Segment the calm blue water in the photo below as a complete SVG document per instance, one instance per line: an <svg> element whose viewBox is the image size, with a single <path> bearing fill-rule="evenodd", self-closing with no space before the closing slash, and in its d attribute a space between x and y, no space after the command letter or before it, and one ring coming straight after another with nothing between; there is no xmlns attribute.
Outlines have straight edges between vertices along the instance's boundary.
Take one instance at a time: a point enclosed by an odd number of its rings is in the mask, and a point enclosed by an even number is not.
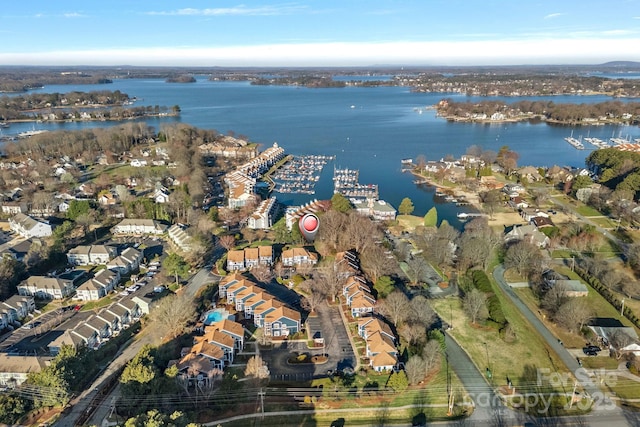
<svg viewBox="0 0 640 427"><path fill-rule="evenodd" d="M179 121L225 133L231 131L267 146L277 142L290 154L318 154L337 155L334 164L329 163L323 171L314 196L278 194L279 201L289 204L305 203L312 198L329 198L332 194L332 166L360 169L360 183L379 183L380 196L397 207L403 197L410 197L416 206L415 214L422 215L435 204L433 188L418 188L410 175L401 173L401 159L424 155L431 161L448 155L461 156L471 144L496 151L505 144L519 153L521 165L551 166L555 165L582 166L590 150L577 151L562 139L573 130L567 127L525 123L507 124L485 124L451 123L435 117L435 111L423 109L446 97L462 101L483 99L461 95L411 93L407 87L313 89L275 86L253 86L246 82L212 82L201 76L195 84L169 84L161 80L117 80L111 85L51 86L38 90L45 92L68 92L74 90L119 90L140 99L138 105L181 105L182 117L145 120L148 125L158 128L163 124ZM601 126L574 128L574 136L587 135L607 139L614 136L640 138L640 128ZM112 126L106 122L39 124L35 129L77 129L96 126ZM557 103L569 102L592 103L611 99L603 96L559 96L538 98L551 99ZM438 203L439 218L455 218L455 213L466 209ZM4 133L14 133L31 129L33 124L13 124ZM508 103L519 98L507 98Z"/></svg>

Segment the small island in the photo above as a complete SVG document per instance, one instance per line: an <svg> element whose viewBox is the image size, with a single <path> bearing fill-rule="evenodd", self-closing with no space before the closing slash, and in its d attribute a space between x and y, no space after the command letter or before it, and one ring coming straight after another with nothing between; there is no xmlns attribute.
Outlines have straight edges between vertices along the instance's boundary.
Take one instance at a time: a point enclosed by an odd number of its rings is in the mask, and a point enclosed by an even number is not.
<svg viewBox="0 0 640 427"><path fill-rule="evenodd" d="M196 81L195 77L191 75L179 75L181 76L170 77L166 79L167 84L168 83L195 83Z"/></svg>

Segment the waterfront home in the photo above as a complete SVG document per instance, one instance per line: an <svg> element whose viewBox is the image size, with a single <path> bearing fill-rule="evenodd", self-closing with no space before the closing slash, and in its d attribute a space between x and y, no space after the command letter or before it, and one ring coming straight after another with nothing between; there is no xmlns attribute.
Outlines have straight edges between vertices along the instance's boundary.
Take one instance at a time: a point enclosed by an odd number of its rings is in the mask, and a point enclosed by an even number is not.
<svg viewBox="0 0 640 427"><path fill-rule="evenodd" d="M298 247L286 250L282 252L282 262L283 266L315 265L318 261L316 254L310 252L304 248L296 248Z"/></svg>
<svg viewBox="0 0 640 427"><path fill-rule="evenodd" d="M269 229L273 224L273 218L276 211L276 197L271 197L259 203L259 205L249 218L248 217L247 227L253 229Z"/></svg>
<svg viewBox="0 0 640 427"><path fill-rule="evenodd" d="M159 235L165 233L168 227L158 221L149 219L136 219L128 218L123 220L112 228L111 230L113 234L122 234L145 235Z"/></svg>
<svg viewBox="0 0 640 427"><path fill-rule="evenodd" d="M319 212L324 212L330 209L331 205L330 200L325 200L319 201L316 199L302 206L291 206L286 208L285 213L285 223L288 230L291 231L294 225L297 226L299 219L308 214L315 214Z"/></svg>
<svg viewBox="0 0 640 427"><path fill-rule="evenodd" d="M8 353L0 353L0 388L16 388L26 381L27 377L31 374L39 372L46 367L51 359L50 357L9 355Z"/></svg>
<svg viewBox="0 0 640 427"><path fill-rule="evenodd" d="M52 235L52 226L47 222L35 219L23 213L19 213L9 219L9 223L11 230L26 238L39 237L46 237Z"/></svg>
<svg viewBox="0 0 640 427"><path fill-rule="evenodd" d="M31 276L18 285L18 294L24 296L33 296L40 299L61 299L70 296L74 291L73 282L71 280L41 276Z"/></svg>
<svg viewBox="0 0 640 427"><path fill-rule="evenodd" d="M103 245L91 245L89 246L81 245L69 250L67 254L67 259L70 265L87 265L106 264L117 255L117 250L115 247Z"/></svg>

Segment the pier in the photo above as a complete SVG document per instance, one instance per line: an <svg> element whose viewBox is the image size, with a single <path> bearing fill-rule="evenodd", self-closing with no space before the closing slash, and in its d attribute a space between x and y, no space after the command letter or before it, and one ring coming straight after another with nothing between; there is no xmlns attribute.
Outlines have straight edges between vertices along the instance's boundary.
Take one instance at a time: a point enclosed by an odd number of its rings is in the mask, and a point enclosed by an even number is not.
<svg viewBox="0 0 640 427"><path fill-rule="evenodd" d="M346 197L350 197L374 199L378 200L379 196L377 184L359 184L359 170L353 169L344 169L334 168L334 174L333 178L334 184L334 193L339 193Z"/></svg>
<svg viewBox="0 0 640 427"><path fill-rule="evenodd" d="M315 194L315 183L319 181L322 170L327 163L335 158L334 156L316 155L308 155L304 156L290 156L287 160L278 170L273 173L271 177L273 184L273 191L280 193L311 194Z"/></svg>

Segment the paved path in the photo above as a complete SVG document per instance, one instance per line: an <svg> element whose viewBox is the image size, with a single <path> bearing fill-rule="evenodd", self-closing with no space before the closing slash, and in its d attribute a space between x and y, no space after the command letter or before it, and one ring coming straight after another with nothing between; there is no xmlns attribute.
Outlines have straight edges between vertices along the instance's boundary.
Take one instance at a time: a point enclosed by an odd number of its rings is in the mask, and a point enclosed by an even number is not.
<svg viewBox="0 0 640 427"><path fill-rule="evenodd" d="M512 420L516 418L515 412L505 406L500 398L493 389L487 382L484 376L473 363L467 354L449 334L445 334L446 350L447 361L449 365L459 378L467 392L473 400L475 409L469 420L473 425L482 424L493 423L497 421L503 422L507 420Z"/></svg>
<svg viewBox="0 0 640 427"><path fill-rule="evenodd" d="M568 369L579 377L580 383L586 392L594 399L595 403L593 410L594 412L605 411L617 412L617 415L622 416L622 411L616 406L612 402L608 397L603 394L599 388L588 376L586 370L579 365L574 355L569 352L526 305L520 299L514 291L508 285L504 278L504 267L500 265L494 269L493 275L499 285L507 296L523 315L531 326L532 325L547 343L550 348L557 354Z"/></svg>

